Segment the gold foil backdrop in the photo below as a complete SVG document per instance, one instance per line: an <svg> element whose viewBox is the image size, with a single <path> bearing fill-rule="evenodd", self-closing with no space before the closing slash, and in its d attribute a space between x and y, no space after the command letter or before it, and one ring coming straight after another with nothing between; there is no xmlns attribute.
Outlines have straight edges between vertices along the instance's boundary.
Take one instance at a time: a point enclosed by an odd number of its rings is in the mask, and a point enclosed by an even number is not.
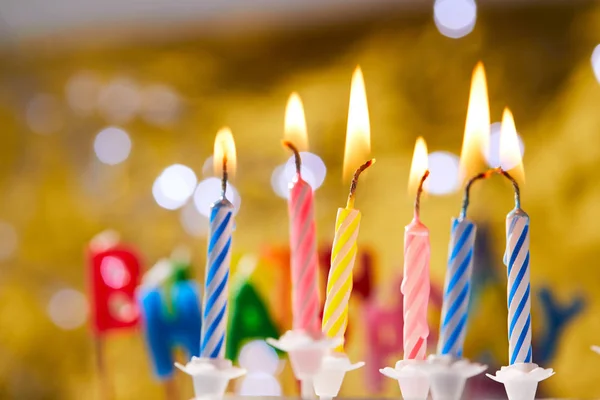
<svg viewBox="0 0 600 400"><path fill-rule="evenodd" d="M460 152L471 72L478 59L486 64L493 121L500 121L502 107L510 106L526 148L524 162L527 179L522 204L532 218L532 288L548 284L561 300L583 292L587 308L564 330L552 365L558 374L543 384L546 393L558 397L588 397L600 395L595 372L600 360L588 347L600 339L600 270L594 263L600 252L600 230L595 222L600 218L600 113L600 87L589 64L592 50L600 40L600 9L591 5L562 4L511 9L481 8L474 32L460 40L445 39L436 29L429 13L401 13L371 20L290 31L206 39L190 34L178 41L98 44L93 36L70 48L68 36L5 49L1 64L0 219L13 226L18 244L14 253L0 264L0 398L57 399L95 398L97 388L91 343L86 325L72 330L60 330L48 317L48 304L54 292L65 287L85 291L84 246L95 234L109 227L120 231L124 240L139 247L147 267L182 243L191 247L196 277L202 277L206 239L187 234L180 223L180 212L161 209L152 198L152 183L165 167L178 162L190 166L201 179L204 160L210 156L215 133L223 125L231 126L238 150L238 172L234 182L242 198L234 241L236 255L257 251L265 244L285 244L288 235L286 202L274 194L270 182L273 169L289 157L281 146L285 103L290 92L298 91L304 102L311 150L322 157L327 166L327 178L316 194L318 235L325 244L332 239L336 208L344 204L348 188L341 183L341 168L351 74L356 64L363 66L370 109L373 154L378 162L359 189L357 205L363 213L359 243L373 247L377 253L376 292L382 304L391 303L389 281L401 275L403 228L412 215L411 200L405 194L413 142L420 134L427 139L430 151ZM101 89L122 79L140 90L154 84L165 85L179 95L176 115L157 121L138 113L125 123L113 123L111 113L72 109L65 86L85 70L97 77ZM153 381L140 334L116 334L106 345L109 370L118 398L163 398ZM486 350L503 363L507 359L505 289L502 282L483 294L470 322L465 352L468 357ZM470 212L475 220L490 226L493 257L500 264L504 243L504 215L513 207L510 187L499 179L476 188ZM450 219L459 213L460 193L445 196L429 196L423 201L422 218L432 231L432 282L443 284ZM93 150L94 135L111 124L128 131L133 145L128 159L117 166L99 163ZM343 396L366 396L361 372L344 384ZM366 350L355 313L356 340L349 345L350 357L359 360ZM543 328L541 311L534 297L534 336ZM188 377L178 376L182 392L192 394ZM398 396L396 384L389 380L384 394ZM432 330L437 329L438 313L432 312ZM124 112L116 95L116 113Z"/></svg>

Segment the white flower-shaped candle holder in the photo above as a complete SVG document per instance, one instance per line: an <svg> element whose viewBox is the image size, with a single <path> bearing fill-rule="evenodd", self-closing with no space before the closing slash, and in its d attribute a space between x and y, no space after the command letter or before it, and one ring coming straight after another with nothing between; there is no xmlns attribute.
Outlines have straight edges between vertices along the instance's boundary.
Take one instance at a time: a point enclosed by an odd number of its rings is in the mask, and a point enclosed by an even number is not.
<svg viewBox="0 0 600 400"><path fill-rule="evenodd" d="M331 339L324 336L314 337L303 331L296 330L292 330L287 332L278 340L270 338L266 340L271 346L288 353L293 372L295 376L301 383L301 394L303 398L307 398L314 397L313 380L321 368L322 362L325 355L332 349L342 344L343 340L340 338Z"/></svg>
<svg viewBox="0 0 600 400"><path fill-rule="evenodd" d="M352 364L345 354L339 353L341 354L331 354L324 356L321 367L317 374L313 377L313 382L315 393L321 400L332 399L338 395L346 373L348 372L363 367L365 363L363 361Z"/></svg>
<svg viewBox="0 0 600 400"><path fill-rule="evenodd" d="M426 370L428 375L431 393L433 400L460 400L465 386L466 380L483 372L487 369L487 365L471 362L467 359L459 359L449 355L430 355L427 360Z"/></svg>
<svg viewBox="0 0 600 400"><path fill-rule="evenodd" d="M485 374L490 378L500 383L504 384L506 391L509 400L531 400L535 399L538 383L552 376L554 372L552 368L545 369L540 367L534 363L517 363L512 365L502 367L495 375Z"/></svg>
<svg viewBox="0 0 600 400"><path fill-rule="evenodd" d="M427 372L427 361L423 360L401 360L396 363L395 368L387 367L379 370L382 374L390 378L397 380L404 400L426 400L429 392L429 380Z"/></svg>
<svg viewBox="0 0 600 400"><path fill-rule="evenodd" d="M175 366L192 377L195 396L195 399L219 399L224 396L227 386L230 380L243 376L246 372L244 369L233 366L231 360L192 357L192 360L185 365L175 363Z"/></svg>

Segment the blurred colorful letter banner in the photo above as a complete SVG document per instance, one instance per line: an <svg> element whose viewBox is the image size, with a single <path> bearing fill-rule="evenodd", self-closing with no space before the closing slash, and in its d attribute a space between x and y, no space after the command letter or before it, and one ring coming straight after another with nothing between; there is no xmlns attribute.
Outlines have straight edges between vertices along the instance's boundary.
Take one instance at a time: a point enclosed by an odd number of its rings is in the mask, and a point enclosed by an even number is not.
<svg viewBox="0 0 600 400"><path fill-rule="evenodd" d="M139 314L135 297L135 291L140 279L140 261L135 251L129 247L119 243L103 244L91 242L88 251L90 288L91 322L94 334L100 336L109 331L134 327L138 324Z"/></svg>
<svg viewBox="0 0 600 400"><path fill-rule="evenodd" d="M166 380L172 377L174 370L174 347L181 347L185 352L185 356L188 360L193 356L200 356L200 332L201 328L200 293L197 283L188 277L190 265L169 260L163 263L159 262L156 266L167 265L168 275L164 281L145 283L141 286L138 294L143 323L143 329L154 373L159 380Z"/></svg>

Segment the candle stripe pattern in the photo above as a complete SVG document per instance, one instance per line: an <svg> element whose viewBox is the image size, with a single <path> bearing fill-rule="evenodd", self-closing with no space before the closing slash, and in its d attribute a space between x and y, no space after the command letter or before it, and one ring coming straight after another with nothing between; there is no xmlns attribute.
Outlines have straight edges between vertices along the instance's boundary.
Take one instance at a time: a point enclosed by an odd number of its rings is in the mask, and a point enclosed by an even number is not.
<svg viewBox="0 0 600 400"><path fill-rule="evenodd" d="M429 233L426 227L419 222L414 222L406 227L405 236L404 261L404 275L402 283L404 325L403 336L404 359L424 360L426 355L427 339L429 332L427 317L427 310L430 290L429 269L430 250Z"/></svg>
<svg viewBox="0 0 600 400"><path fill-rule="evenodd" d="M327 284L327 292L322 325L323 332L330 338L343 337L348 323L348 305L352 289L353 279L352 272L357 253L357 240L361 218L361 214L357 209L339 208L337 214L334 241L332 249L331 264ZM343 345L335 350L342 353Z"/></svg>
<svg viewBox="0 0 600 400"><path fill-rule="evenodd" d="M318 282L318 264L312 187L305 181L298 177L296 181L291 187L289 204L290 226L290 237L292 277L293 286L292 291L293 328L314 333L319 332L319 310L320 304Z"/></svg>
<svg viewBox="0 0 600 400"><path fill-rule="evenodd" d="M228 200L222 199L211 206L210 223L210 230L206 271L205 276L204 308L201 329L201 337L200 356L208 358L223 358L225 353L225 338L227 323L228 282L230 265L232 234L234 220L233 215L234 207Z"/></svg>
<svg viewBox="0 0 600 400"><path fill-rule="evenodd" d="M507 288L508 302L508 320L509 354L510 364L532 362L532 348L531 344L532 338L531 320L530 271L529 242L529 217L522 209L516 209L507 216L506 226L507 234L507 244L504 262L508 268L508 284Z"/></svg>
<svg viewBox="0 0 600 400"><path fill-rule="evenodd" d="M462 357L463 349L466 333L466 327L471 288L471 280L473 264L473 257L476 228L474 223L466 219L452 219L451 235L441 318L440 337L438 343L438 354Z"/></svg>

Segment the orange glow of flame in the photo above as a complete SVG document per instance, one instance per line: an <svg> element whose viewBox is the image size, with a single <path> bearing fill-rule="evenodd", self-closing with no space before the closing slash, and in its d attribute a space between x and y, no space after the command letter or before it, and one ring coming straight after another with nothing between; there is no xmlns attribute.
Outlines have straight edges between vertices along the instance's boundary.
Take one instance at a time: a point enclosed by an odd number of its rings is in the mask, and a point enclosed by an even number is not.
<svg viewBox="0 0 600 400"><path fill-rule="evenodd" d="M519 142L513 115L509 109L505 107L503 114L500 137L500 157L501 165L505 170L510 171L514 178L524 183L525 178Z"/></svg>
<svg viewBox="0 0 600 400"><path fill-rule="evenodd" d="M419 184L423 176L428 168L428 153L427 146L425 141L422 137L418 137L415 146L409 176L408 189L408 193L412 195L416 194Z"/></svg>
<svg viewBox="0 0 600 400"><path fill-rule="evenodd" d="M490 122L490 112L485 71L482 63L480 61L473 71L470 95L469 99L466 123L463 140L460 161L460 174L462 182L479 172L483 164L484 156L489 150Z"/></svg>
<svg viewBox="0 0 600 400"><path fill-rule="evenodd" d="M225 158L227 161L227 171L230 176L234 176L236 169L236 153L235 144L231 130L227 127L223 127L218 132L215 139L213 158L213 163L215 175L220 177L223 173L223 162Z"/></svg>
<svg viewBox="0 0 600 400"><path fill-rule="evenodd" d="M308 151L308 140L306 123L302 100L298 94L295 92L290 95L286 108L285 116L284 139L290 142L300 151Z"/></svg>
<svg viewBox="0 0 600 400"><path fill-rule="evenodd" d="M349 181L352 177L356 169L362 165L370 156L371 147L370 140L370 125L368 107L365 87L363 73L358 65L353 74L351 86L347 129L345 146L343 170L343 177L344 181Z"/></svg>

